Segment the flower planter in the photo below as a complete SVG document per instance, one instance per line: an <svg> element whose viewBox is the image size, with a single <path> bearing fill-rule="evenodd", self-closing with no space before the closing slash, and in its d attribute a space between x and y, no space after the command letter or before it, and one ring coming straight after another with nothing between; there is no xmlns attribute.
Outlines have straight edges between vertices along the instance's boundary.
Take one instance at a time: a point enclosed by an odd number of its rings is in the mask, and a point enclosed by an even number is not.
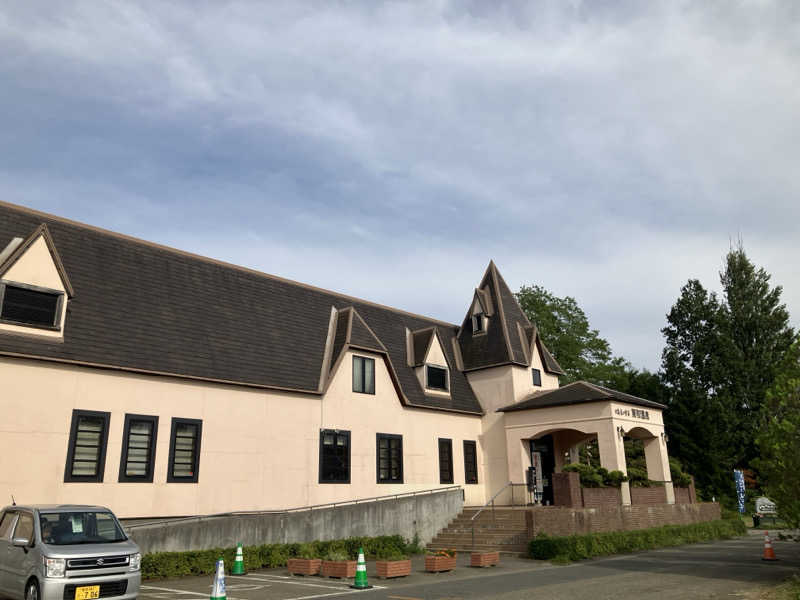
<svg viewBox="0 0 800 600"><path fill-rule="evenodd" d="M439 572L450 571L456 568L456 557L442 556L425 556L425 570L428 572Z"/></svg>
<svg viewBox="0 0 800 600"><path fill-rule="evenodd" d="M323 560L321 567L321 574L323 577L344 578L354 578L356 574L357 561L329 561Z"/></svg>
<svg viewBox="0 0 800 600"><path fill-rule="evenodd" d="M408 576L411 572L411 560L396 560L392 561L384 560L380 560L376 561L377 576L383 579Z"/></svg>
<svg viewBox="0 0 800 600"><path fill-rule="evenodd" d="M315 575L319 574L322 561L321 559L290 558L287 562L287 567L290 574L295 575Z"/></svg>
<svg viewBox="0 0 800 600"><path fill-rule="evenodd" d="M471 553L470 567L490 567L499 564L500 556L498 551L493 552L475 552Z"/></svg>

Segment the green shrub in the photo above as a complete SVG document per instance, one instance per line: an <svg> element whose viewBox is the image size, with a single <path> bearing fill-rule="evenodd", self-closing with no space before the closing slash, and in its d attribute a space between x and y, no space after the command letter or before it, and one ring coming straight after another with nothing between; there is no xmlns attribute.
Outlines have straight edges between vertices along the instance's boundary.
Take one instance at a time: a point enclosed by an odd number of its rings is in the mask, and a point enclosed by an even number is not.
<svg viewBox="0 0 800 600"><path fill-rule="evenodd" d="M313 544L309 543L303 543L299 545L295 554L296 557L306 559L312 559L319 558L317 553Z"/></svg>
<svg viewBox="0 0 800 600"><path fill-rule="evenodd" d="M351 560L351 556L343 549L338 549L334 548L329 551L324 558L327 561L334 561L339 562L344 561Z"/></svg>
<svg viewBox="0 0 800 600"><path fill-rule="evenodd" d="M529 554L532 558L540 560L551 560L556 559L560 562L580 560L592 557L609 555L719 539L727 539L746 534L746 529L743 522L738 520L722 520L685 525L672 525L644 530L608 532L586 535L563 537L551 537L544 535L539 535L529 543Z"/></svg>
<svg viewBox="0 0 800 600"><path fill-rule="evenodd" d="M628 481L628 476L618 470L613 470L608 472L606 478L606 485L613 487L620 487L622 482Z"/></svg>
<svg viewBox="0 0 800 600"><path fill-rule="evenodd" d="M566 465L562 469L563 472L576 472L579 474L580 482L583 487L603 487L603 478L598 472L597 468L587 464L581 463L571 463Z"/></svg>
<svg viewBox="0 0 800 600"><path fill-rule="evenodd" d="M247 570L282 567L286 565L289 558L297 557L306 558L319 558L333 553L346 556L345 560L357 558L358 550L362 547L368 557L392 553L416 554L421 552L418 536L410 543L399 535L373 537L355 537L344 540L321 541L299 544L270 544L243 547L245 566ZM142 579L153 579L177 577L192 575L213 575L217 559L222 557L229 568L233 564L235 548L219 549L197 551L148 553L142 557Z"/></svg>
<svg viewBox="0 0 800 600"><path fill-rule="evenodd" d="M409 558L407 554L397 549L387 547L381 549L374 557L379 560L390 561L394 561L405 560Z"/></svg>
<svg viewBox="0 0 800 600"><path fill-rule="evenodd" d="M561 470L565 472L578 472L582 487L603 487L607 486L614 487L620 487L621 483L628 480L627 476L618 470L609 471L605 468L601 467L595 467L591 465L582 463L572 463L565 465Z"/></svg>

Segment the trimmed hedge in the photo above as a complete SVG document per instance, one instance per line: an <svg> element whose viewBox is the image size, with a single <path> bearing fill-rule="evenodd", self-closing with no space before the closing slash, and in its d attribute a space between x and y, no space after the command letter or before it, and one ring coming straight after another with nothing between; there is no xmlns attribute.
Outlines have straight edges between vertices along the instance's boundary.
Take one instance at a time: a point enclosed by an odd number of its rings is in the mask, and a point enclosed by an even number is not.
<svg viewBox="0 0 800 600"><path fill-rule="evenodd" d="M227 569L232 566L235 555L235 548L220 548L198 551L149 553L142 556L142 579L155 579L177 577L192 575L209 575L214 573L216 559L223 557ZM342 540L322 541L311 542L314 557L321 558L332 552L345 552L351 559L356 559L359 548L363 547L366 555L370 557L392 553L416 554L420 551L416 542L408 542L400 535L373 537L355 537ZM307 548L308 544L292 543L290 544L270 544L255 546L248 546L243 548L245 567L248 571L263 568L272 568L285 566L289 558L298 557L302 546Z"/></svg>
<svg viewBox="0 0 800 600"><path fill-rule="evenodd" d="M608 532L564 537L549 537L545 535L538 536L529 543L529 554L533 559L546 560L554 559L560 562L580 560L592 557L603 556L699 542L737 537L746 533L746 528L741 520L718 520L687 525L669 525L661 527L640 530Z"/></svg>

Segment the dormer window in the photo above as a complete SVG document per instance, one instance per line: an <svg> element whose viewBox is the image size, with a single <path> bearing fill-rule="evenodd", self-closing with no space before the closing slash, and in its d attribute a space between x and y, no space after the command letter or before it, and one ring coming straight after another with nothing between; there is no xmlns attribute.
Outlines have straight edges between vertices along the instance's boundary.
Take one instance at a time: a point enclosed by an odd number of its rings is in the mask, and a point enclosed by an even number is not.
<svg viewBox="0 0 800 600"><path fill-rule="evenodd" d="M541 372L539 369L533 368L532 373L533 385L538 387L542 387Z"/></svg>
<svg viewBox="0 0 800 600"><path fill-rule="evenodd" d="M55 330L60 329L61 308L64 296L63 292L18 283L6 282L0 282L0 322L16 325Z"/></svg>
<svg viewBox="0 0 800 600"><path fill-rule="evenodd" d="M472 329L473 333L481 333L485 331L485 323L484 321L485 317L483 313L477 313L472 316Z"/></svg>
<svg viewBox="0 0 800 600"><path fill-rule="evenodd" d="M449 376L448 369L431 365L426 365L426 388L432 390L448 392L449 388Z"/></svg>

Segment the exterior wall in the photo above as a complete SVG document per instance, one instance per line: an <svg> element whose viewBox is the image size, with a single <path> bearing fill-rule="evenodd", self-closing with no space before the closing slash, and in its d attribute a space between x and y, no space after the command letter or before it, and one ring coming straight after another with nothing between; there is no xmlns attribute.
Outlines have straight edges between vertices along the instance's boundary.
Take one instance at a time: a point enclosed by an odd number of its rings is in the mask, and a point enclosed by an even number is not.
<svg viewBox="0 0 800 600"><path fill-rule="evenodd" d="M628 506L613 506L598 508L577 509L557 507L538 507L526 510L527 536L530 540L540 534L555 536L567 536L611 531L643 529L673 524L690 524L720 519L720 507L718 503L702 503L700 504L672 504Z"/></svg>
<svg viewBox="0 0 800 600"><path fill-rule="evenodd" d="M407 539L412 539L416 533L422 543L427 543L459 513L463 505L461 489L374 502L354 504L303 512L242 515L186 520L146 525L127 525L127 529L144 553L168 551L198 550L234 546L238 543L245 545L321 541L359 536L402 535Z"/></svg>
<svg viewBox="0 0 800 600"><path fill-rule="evenodd" d="M27 249L24 253L4 275L2 279L58 291L65 292L64 285L52 259L44 237L39 236ZM0 322L0 331L56 338L62 338L68 301L65 294L62 304L60 321L61 327L59 331L52 331L8 324Z"/></svg>
<svg viewBox="0 0 800 600"><path fill-rule="evenodd" d="M537 390L558 388L557 377L542 375L542 387L534 387L530 368L514 366L501 366L467 373L467 378L485 413L482 422L483 432L481 442L485 459L484 470L487 474L486 494L487 500L510 481L520 483L525 482L524 473L510 472L505 429L505 423L508 415L517 413L499 413L495 410L517 402ZM499 497L498 502L510 502L510 491L509 498ZM541 359L537 350L535 356L541 367ZM526 453L524 449L520 449L521 455Z"/></svg>
<svg viewBox="0 0 800 600"><path fill-rule="evenodd" d="M402 407L381 357L376 355L376 395L352 393L352 357L348 354L337 371L325 397L287 393L19 359L0 358L0 411L0 495L26 503L89 503L109 506L121 517L200 515L230 511L281 509L440 487L437 456L437 437L453 439L455 484L464 484L463 440L480 440L480 417ZM73 409L106 411L111 413L103 483L63 483L71 417ZM158 415L159 422L153 483L118 483L124 414ZM203 419L198 483L166 483L172 417ZM320 428L335 428L351 430L351 484L318 484ZM404 484L376 484L376 432L403 434ZM467 503L483 503L483 484L465 486ZM482 450L478 444L479 482L484 482ZM24 451L25 469L17 468Z"/></svg>
<svg viewBox="0 0 800 600"><path fill-rule="evenodd" d="M320 408L319 424L313 430L315 464L309 466L307 472L317 473L318 439L318 428L351 430L351 460L353 477L350 485L336 484L316 484L316 476L310 486L309 501L294 506L355 498L372 497L400 492L430 489L439 486L438 438L452 438L454 485L464 485L466 504L483 504L485 471L482 467L484 451L478 442L478 484L465 485L463 439L479 442L481 435L481 417L432 410L403 408L399 401L382 357L375 354L375 395L352 393L352 354L370 356L363 352L348 352L333 378ZM404 481L402 485L380 484L376 483L376 436L377 432L403 435Z"/></svg>
<svg viewBox="0 0 800 600"><path fill-rule="evenodd" d="M555 389L559 387L559 383L558 376L549 374L545 370L541 356L537 346L533 354L531 368L539 369L541 373L542 384L541 388L537 387L532 389L539 389L544 390L551 389ZM532 375L529 368L527 372L529 383L532 387Z"/></svg>
<svg viewBox="0 0 800 600"><path fill-rule="evenodd" d="M482 419L482 432L479 445L483 456L482 467L485 477L485 492L487 500L505 485L509 480L504 423L504 413L495 412L497 408L514 403L514 389L510 366L503 366L466 373L468 380L485 413ZM468 501L466 505L475 505Z"/></svg>

